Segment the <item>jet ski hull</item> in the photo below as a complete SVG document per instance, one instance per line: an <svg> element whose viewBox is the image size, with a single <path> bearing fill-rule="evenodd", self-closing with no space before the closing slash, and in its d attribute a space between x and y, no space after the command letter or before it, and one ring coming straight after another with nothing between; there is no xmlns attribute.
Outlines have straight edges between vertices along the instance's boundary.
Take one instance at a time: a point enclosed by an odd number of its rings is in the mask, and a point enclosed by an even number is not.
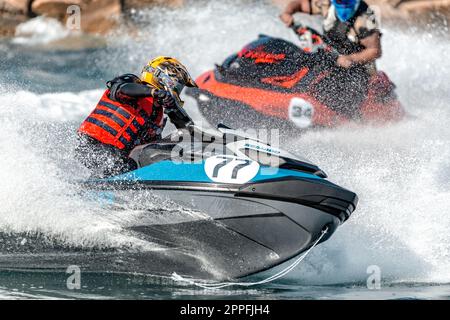
<svg viewBox="0 0 450 320"><path fill-rule="evenodd" d="M240 278L272 268L300 254L312 246L322 234L323 229L328 231L321 241L327 240L342 223L346 221L355 209L358 201L356 194L326 180L326 175L320 168L303 158L257 140L241 136L234 130L222 127L220 132L205 132L194 126L189 134L195 141L180 139L183 135L179 130L163 141L136 147L130 155L138 165L139 169L112 177L81 182L82 196L85 202L100 207L102 214L109 215L120 227L120 237L127 240L119 245L100 247L73 247L63 243L52 243L46 239L26 242L32 245L20 245L16 238L0 242L0 269L41 270L65 271L69 265L78 265L83 272L101 273L106 272L135 273L168 277L174 272L185 277L218 280Z"/></svg>
<svg viewBox="0 0 450 320"><path fill-rule="evenodd" d="M239 278L266 270L278 265L308 249L326 226L329 231L322 241L330 237L342 221L336 216L304 205L273 200L236 196L235 192L223 193L189 190L162 190L152 189L151 192L131 190L115 190L113 197L111 188L101 190L91 191L89 196L97 196L101 199L108 199L108 205L123 204L131 199L146 198L151 194L148 204L141 202L139 207L130 208L138 211L156 199L169 200L178 204L186 210L193 210L187 217L170 222L170 212L161 224L154 216L166 214L161 212L144 211L134 220L128 221L126 228L130 235L151 244L153 249L135 252L124 249L100 251L96 250L61 248L57 251L53 248L45 252L30 252L12 255L2 254L0 261L0 269L17 270L44 270L65 271L70 264L80 266L82 272L116 272L137 273L159 276L170 276L174 272L186 277L202 279L219 280ZM192 212L200 212L198 216Z"/></svg>

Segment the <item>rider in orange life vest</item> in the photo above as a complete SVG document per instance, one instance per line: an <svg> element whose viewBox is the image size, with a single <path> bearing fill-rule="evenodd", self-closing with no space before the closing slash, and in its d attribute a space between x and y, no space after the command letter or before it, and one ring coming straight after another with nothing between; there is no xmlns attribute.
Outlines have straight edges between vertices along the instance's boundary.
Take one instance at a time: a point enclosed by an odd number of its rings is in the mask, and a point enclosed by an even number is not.
<svg viewBox="0 0 450 320"><path fill-rule="evenodd" d="M329 87L330 96L326 104L335 104L337 108L346 108L350 104L354 104L353 109L358 106L366 97L369 78L377 72L375 62L382 56L381 39L381 34L376 16L364 0L293 0L287 6L280 16L281 20L289 27L294 23L293 14L299 12L322 16L325 39L328 44L337 50L339 54L337 61L338 69L323 84Z"/></svg>
<svg viewBox="0 0 450 320"><path fill-rule="evenodd" d="M136 169L137 165L129 156L130 151L137 145L148 143L159 139L166 122L165 113L178 129L185 127L190 119L186 118L179 108L183 103L180 98L181 92L185 86L196 87L195 83L185 67L176 59L169 57L157 57L149 62L143 69L140 78L132 74L125 74L107 82L107 88L95 108L78 129L79 143L76 149L76 155L78 160L89 169L94 177L103 177L121 173Z"/></svg>

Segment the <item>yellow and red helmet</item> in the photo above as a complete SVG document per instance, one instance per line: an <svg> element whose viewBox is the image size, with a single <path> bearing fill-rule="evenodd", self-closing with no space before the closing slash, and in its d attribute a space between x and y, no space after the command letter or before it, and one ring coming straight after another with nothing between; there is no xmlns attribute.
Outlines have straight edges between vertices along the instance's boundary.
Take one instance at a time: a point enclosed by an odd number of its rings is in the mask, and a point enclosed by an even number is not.
<svg viewBox="0 0 450 320"><path fill-rule="evenodd" d="M143 69L140 77L141 81L149 84L159 89L170 90L172 94L179 100L181 101L179 97L182 91L185 86L192 87L198 87L183 64L174 58L166 56L159 56L150 61Z"/></svg>

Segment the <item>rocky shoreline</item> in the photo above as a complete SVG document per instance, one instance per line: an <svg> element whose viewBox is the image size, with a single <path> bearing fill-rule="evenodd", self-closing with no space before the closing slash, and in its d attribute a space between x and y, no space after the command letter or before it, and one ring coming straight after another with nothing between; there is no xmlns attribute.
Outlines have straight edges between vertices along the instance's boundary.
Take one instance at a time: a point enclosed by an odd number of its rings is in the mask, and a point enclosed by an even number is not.
<svg viewBox="0 0 450 320"><path fill-rule="evenodd" d="M82 32L90 34L105 34L119 26L123 19L123 13L129 12L132 9L138 9L146 7L158 5L171 6L178 6L183 5L183 0L80 0L0 0L0 36L14 36L17 25L37 16L43 16L56 19L64 24L70 16L68 12L68 7L74 5L79 7L82 14L80 16L80 27Z"/></svg>
<svg viewBox="0 0 450 320"><path fill-rule="evenodd" d="M68 18L67 8L71 5L76 5L81 9L80 22L81 32L89 34L105 34L117 27L123 22L127 13L134 9L139 9L155 5L176 7L184 5L185 0L0 0L0 36L7 37L15 36L16 26L36 16L42 16L54 18L64 24ZM412 25L424 22L426 23L438 18L442 21L448 21L450 17L450 0L365 0L370 4L379 6L382 16L386 21L402 23ZM290 0L272 0L277 5L282 7Z"/></svg>

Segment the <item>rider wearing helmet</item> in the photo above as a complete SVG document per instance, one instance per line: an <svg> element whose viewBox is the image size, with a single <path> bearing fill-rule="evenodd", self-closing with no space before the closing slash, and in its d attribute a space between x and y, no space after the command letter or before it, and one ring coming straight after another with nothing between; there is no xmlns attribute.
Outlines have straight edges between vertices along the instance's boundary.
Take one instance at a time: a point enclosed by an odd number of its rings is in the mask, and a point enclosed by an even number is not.
<svg viewBox="0 0 450 320"><path fill-rule="evenodd" d="M132 170L136 168L136 164L129 156L130 151L137 145L148 143L159 139L166 122L165 113L177 128L184 128L189 125L190 120L181 109L183 102L180 98L181 92L185 86L197 87L184 65L174 58L161 56L150 61L143 69L140 78L132 74L125 74L107 82L107 88L95 108L78 129L79 141L76 151L77 158L92 172L93 176L102 177Z"/></svg>
<svg viewBox="0 0 450 320"><path fill-rule="evenodd" d="M294 25L293 13L299 12L322 15L325 40L329 45L336 49L339 54L337 64L340 68L330 77L322 83L329 87L330 97L326 103L339 109L353 109L361 103L366 96L368 83L370 76L376 73L375 61L382 56L381 41L381 34L375 14L363 0L293 0L288 5L280 16L281 20L288 26Z"/></svg>

